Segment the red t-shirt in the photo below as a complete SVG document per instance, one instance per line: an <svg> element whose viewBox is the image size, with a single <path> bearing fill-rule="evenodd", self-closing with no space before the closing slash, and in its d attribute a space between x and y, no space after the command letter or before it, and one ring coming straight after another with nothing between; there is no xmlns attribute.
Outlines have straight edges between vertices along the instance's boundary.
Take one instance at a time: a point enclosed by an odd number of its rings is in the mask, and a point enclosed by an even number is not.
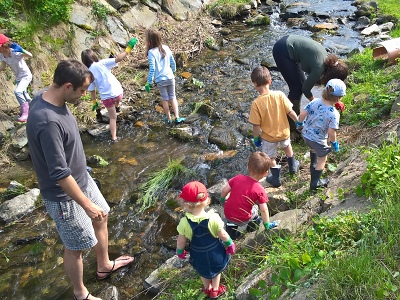
<svg viewBox="0 0 400 300"><path fill-rule="evenodd" d="M231 187L230 196L226 201L224 205L224 213L226 218L234 222L246 222L250 220L252 216L252 206L256 204L262 204L268 202L268 197L263 186L256 180L248 176L240 174L229 180L229 186Z"/></svg>

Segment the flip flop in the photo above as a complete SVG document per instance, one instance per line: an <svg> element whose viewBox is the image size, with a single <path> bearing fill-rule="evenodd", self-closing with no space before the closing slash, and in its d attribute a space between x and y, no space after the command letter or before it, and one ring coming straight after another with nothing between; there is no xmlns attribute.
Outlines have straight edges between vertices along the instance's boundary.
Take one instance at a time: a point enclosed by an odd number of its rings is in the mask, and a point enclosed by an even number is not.
<svg viewBox="0 0 400 300"><path fill-rule="evenodd" d="M110 276L111 274L119 269L128 265L133 262L134 258L132 257L126 256L121 256L113 261L113 265L110 271L97 271L97 280L103 280ZM130 262L117 268L115 268L115 262L118 261L128 261L132 259L130 258L133 258ZM107 274L103 276L99 276L98 274Z"/></svg>
<svg viewBox="0 0 400 300"><path fill-rule="evenodd" d="M86 297L87 298L81 299L84 300L88 300L90 295L90 293L88 293ZM79 299L75 296L75 295L74 293L74 299L77 300Z"/></svg>

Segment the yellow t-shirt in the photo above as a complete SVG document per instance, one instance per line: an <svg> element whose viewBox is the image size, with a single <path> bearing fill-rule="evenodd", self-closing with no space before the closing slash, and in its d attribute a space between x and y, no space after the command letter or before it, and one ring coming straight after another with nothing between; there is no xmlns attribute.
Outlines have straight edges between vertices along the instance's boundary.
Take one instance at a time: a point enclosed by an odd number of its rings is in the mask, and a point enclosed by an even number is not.
<svg viewBox="0 0 400 300"><path fill-rule="evenodd" d="M187 218L194 222L199 223L205 219L209 219L208 226L208 228L213 236L216 238L218 237L218 232L224 227L224 223L221 218L214 210L210 210L206 215L199 216L195 216L192 214L188 212L184 218L181 218L180 222L177 227L177 230L179 234L184 235L187 239L191 240L192 236L192 230L189 223L188 222Z"/></svg>
<svg viewBox="0 0 400 300"><path fill-rule="evenodd" d="M290 137L290 128L287 114L292 110L293 105L283 92L279 91L270 91L268 94L260 95L253 101L250 112L249 122L254 125L259 125L262 131L261 138L269 142L277 142L285 140Z"/></svg>

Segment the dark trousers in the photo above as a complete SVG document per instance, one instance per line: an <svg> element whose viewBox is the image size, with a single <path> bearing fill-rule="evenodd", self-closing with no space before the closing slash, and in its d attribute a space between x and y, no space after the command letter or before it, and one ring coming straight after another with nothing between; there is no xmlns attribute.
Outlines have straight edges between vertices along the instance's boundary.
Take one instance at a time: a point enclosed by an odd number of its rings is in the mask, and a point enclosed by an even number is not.
<svg viewBox="0 0 400 300"><path fill-rule="evenodd" d="M302 88L306 78L304 71L301 68L300 64L289 58L289 54L286 43L288 36L285 36L276 42L273 47L273 56L276 64L284 79L288 85L289 89L288 99L293 103L293 109L297 115L300 113L300 101L302 94ZM295 125L293 121L289 118L290 125L291 129L295 129Z"/></svg>

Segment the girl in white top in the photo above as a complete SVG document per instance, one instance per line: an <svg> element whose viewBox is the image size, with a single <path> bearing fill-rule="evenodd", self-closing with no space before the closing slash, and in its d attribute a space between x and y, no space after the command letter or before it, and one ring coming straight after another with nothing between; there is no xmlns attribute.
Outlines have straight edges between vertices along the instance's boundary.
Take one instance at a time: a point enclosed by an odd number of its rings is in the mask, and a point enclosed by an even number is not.
<svg viewBox="0 0 400 300"><path fill-rule="evenodd" d="M91 97L95 104L93 108L97 108L96 95L96 87L98 91L103 104L107 108L109 115L109 123L110 127L111 139L114 143L118 139L116 133L117 110L119 110L119 105L123 95L123 89L120 82L117 79L111 72L111 68L118 66L118 62L122 61L137 43L137 39L135 37L129 41L126 49L114 58L111 58L99 60L95 52L90 49L84 50L81 54L82 62L87 66L94 76L94 80L87 90L91 92Z"/></svg>
<svg viewBox="0 0 400 300"><path fill-rule="evenodd" d="M24 59L24 58L29 57L33 57L31 53L25 50L19 45L10 41L4 34L0 34L0 71L4 70L8 64L13 71L16 78L16 87L14 93L20 106L20 116L18 119L19 122L26 122L28 116L29 108L29 104L32 100L30 96L27 91L28 86L32 80L32 74Z"/></svg>
<svg viewBox="0 0 400 300"><path fill-rule="evenodd" d="M176 64L171 51L169 47L162 44L161 37L157 31L150 29L146 32L147 44L147 48L149 67L149 72L147 82L145 86L146 91L150 93L150 86L153 82L153 78L159 89L162 100L162 104L164 111L164 121L167 123L172 123L169 107L169 101L171 102L175 117L175 123L183 123L187 118L180 118L179 113L177 100L175 94L175 84L174 73L176 70Z"/></svg>

